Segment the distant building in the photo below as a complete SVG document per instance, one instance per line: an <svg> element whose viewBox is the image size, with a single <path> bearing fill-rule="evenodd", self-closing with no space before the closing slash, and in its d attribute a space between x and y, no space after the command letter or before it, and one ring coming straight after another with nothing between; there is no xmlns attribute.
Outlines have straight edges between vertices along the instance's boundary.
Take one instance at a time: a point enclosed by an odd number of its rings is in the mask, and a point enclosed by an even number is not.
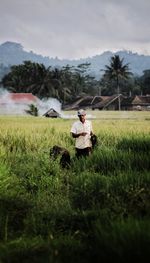
<svg viewBox="0 0 150 263"><path fill-rule="evenodd" d="M29 105L31 104L35 104L36 105L38 101L38 98L31 93L10 93L7 92L0 94L0 114L3 115L24 115L26 114L25 110L27 110Z"/></svg>
<svg viewBox="0 0 150 263"><path fill-rule="evenodd" d="M119 108L119 99L120 101L120 106L121 104L121 103L124 97L120 94L119 95L105 96L99 96L101 97L101 101L93 105L92 108L93 110L97 109L102 110L118 110Z"/></svg>
<svg viewBox="0 0 150 263"><path fill-rule="evenodd" d="M117 110L118 108L118 99L122 100L123 96L121 95L115 95L111 96L87 96L80 98L73 103L64 107L64 110L78 110L80 108L96 110L96 109L101 110L105 110L103 109L110 110Z"/></svg>
<svg viewBox="0 0 150 263"><path fill-rule="evenodd" d="M126 97L120 94L119 95L105 96L87 96L80 98L79 98L74 102L72 104L66 105L62 108L65 110L78 110L79 108L97 110L118 110L119 106L119 99L120 101L120 106L121 110L150 110L150 95L144 96L140 96Z"/></svg>
<svg viewBox="0 0 150 263"><path fill-rule="evenodd" d="M150 95L144 96L139 96L135 95L137 96L128 97L124 98L121 103L121 109L124 110L136 110L140 111L145 110L150 110Z"/></svg>
<svg viewBox="0 0 150 263"><path fill-rule="evenodd" d="M60 116L60 115L57 111L52 108L51 108L44 114L43 115L43 116L51 118L59 118Z"/></svg>

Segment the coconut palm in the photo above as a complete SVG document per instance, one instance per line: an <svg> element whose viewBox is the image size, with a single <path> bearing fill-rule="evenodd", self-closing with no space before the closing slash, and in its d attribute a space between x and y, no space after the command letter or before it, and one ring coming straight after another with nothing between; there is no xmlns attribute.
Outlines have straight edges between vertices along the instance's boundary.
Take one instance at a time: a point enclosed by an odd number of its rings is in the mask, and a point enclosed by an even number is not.
<svg viewBox="0 0 150 263"><path fill-rule="evenodd" d="M104 77L105 77L109 80L116 80L117 87L118 101L118 108L120 111L120 93L119 80L122 79L127 79L132 74L129 70L129 64L123 64L124 58L120 59L119 55L115 55L111 57L110 61L110 65L105 65L106 70L105 68L104 72L105 70Z"/></svg>
<svg viewBox="0 0 150 263"><path fill-rule="evenodd" d="M38 109L34 104L30 104L29 107L29 109L24 111L26 112L26 113L31 115L34 116L38 116Z"/></svg>

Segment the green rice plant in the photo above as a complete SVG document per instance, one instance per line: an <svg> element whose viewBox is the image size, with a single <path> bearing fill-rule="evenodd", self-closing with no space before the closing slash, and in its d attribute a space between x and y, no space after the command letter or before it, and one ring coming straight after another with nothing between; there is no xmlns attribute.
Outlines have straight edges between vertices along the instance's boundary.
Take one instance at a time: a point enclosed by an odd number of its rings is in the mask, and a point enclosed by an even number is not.
<svg viewBox="0 0 150 263"><path fill-rule="evenodd" d="M129 171L128 173L125 172L121 173L117 173L117 176L110 177L110 186L109 190L110 196L113 196L120 199L119 200L120 204L124 207L123 216L127 217L130 215L137 217L147 217L150 215L149 210L150 212L150 206L149 202L150 194L149 195L150 180L149 173L147 172L142 173L144 172Z"/></svg>
<svg viewBox="0 0 150 263"><path fill-rule="evenodd" d="M77 177L77 175L73 178L71 187L72 191L70 191L71 199L74 207L85 210L94 207L98 203L100 207L104 207L104 203L106 204L108 196L109 190L108 192L109 186L109 182L108 178L102 175L97 174L93 174L87 171L81 173Z"/></svg>
<svg viewBox="0 0 150 263"><path fill-rule="evenodd" d="M7 166L3 164L1 164L0 171L0 210L1 214L0 221L0 239L5 241L9 238L13 236L17 233L20 232L23 226L23 221L28 209L30 209L31 201L30 203L25 193L25 190L22 185L19 179L13 174L12 174Z"/></svg>
<svg viewBox="0 0 150 263"><path fill-rule="evenodd" d="M149 250L150 240L150 225L149 220L141 220L139 221L132 218L127 219L129 220L123 221L118 220L109 224L110 225L104 226L100 223L102 222L97 221L97 223L93 225L91 248L91 254L93 257L93 250L95 257L103 262L133 262L134 260L137 262L147 262L147 258L149 258L150 254Z"/></svg>
<svg viewBox="0 0 150 263"><path fill-rule="evenodd" d="M120 139L117 145L117 148L121 150L125 150L137 152L144 152L148 154L150 159L150 136L147 136L142 134L137 136L133 135L135 136L132 135L121 138L121 141Z"/></svg>
<svg viewBox="0 0 150 263"><path fill-rule="evenodd" d="M23 195L24 193L24 188L21 184L21 180L13 173L7 165L7 164L1 162L0 169L0 196L12 196Z"/></svg>
<svg viewBox="0 0 150 263"><path fill-rule="evenodd" d="M95 172L108 173L109 171L113 172L116 170L125 170L126 168L129 169L129 157L127 154L123 154L122 151L116 151L114 147L113 148L107 147L103 146L105 147L102 147L96 151L94 152L89 161L89 167L95 171ZM128 167L127 165L128 163Z"/></svg>
<svg viewBox="0 0 150 263"><path fill-rule="evenodd" d="M59 164L50 159L48 154L37 153L37 154L32 153L28 152L30 153L19 154L21 153L16 153L9 155L6 161L7 164L13 172L21 181L27 192L31 193L35 193L40 189L44 189L42 190L53 187L49 185L52 177L56 177L60 176L61 173Z"/></svg>
<svg viewBox="0 0 150 263"><path fill-rule="evenodd" d="M32 206L32 202L26 197L20 196L1 196L0 199L0 209L1 213L0 224L0 240L5 241L18 237L23 232L24 228L24 221Z"/></svg>
<svg viewBox="0 0 150 263"><path fill-rule="evenodd" d="M0 244L0 248L1 252L0 259L3 262L12 262L17 263L21 262L23 263L27 262L40 263L46 262L44 263L55 262L61 263L68 261L71 263L80 262L81 258L83 263L87 262L88 257L88 253L86 252L86 248L84 243L83 243L74 236L68 235L60 235L56 237L50 234L48 239L44 239L39 236L31 239L25 238L27 237L22 238L14 239L16 240L9 242L4 248L3 244Z"/></svg>
<svg viewBox="0 0 150 263"><path fill-rule="evenodd" d="M120 119L120 114L124 117L126 113L111 113L112 119L110 119L110 113L100 112L98 119L92 119L94 131L98 136L99 144L88 158L76 159L74 146L75 142L70 133L70 128L74 120L53 119L38 117L0 117L1 126L0 131L0 220L0 262L44 262L69 262L86 262L94 260L107 262L113 259L131 262L129 255L132 251L131 260L135 254L137 260L136 248L140 250L140 263L144 249L147 256L149 238L145 229L149 229L148 222L150 214L149 199L149 186L150 182L149 171L149 135L150 129L149 122L145 120L145 114L140 114L139 119L133 119L133 112L131 118ZM71 165L69 169L62 169L59 163L60 157L54 160L49 157L50 148L56 144L69 150L71 157ZM137 237L139 246L133 245Z"/></svg>
<svg viewBox="0 0 150 263"><path fill-rule="evenodd" d="M99 220L93 223L88 239L85 239L85 236L80 239L80 232L75 231L74 235L65 235L60 234L56 236L50 233L48 238L44 239L39 236L30 239L26 237L16 239L7 243L6 245L0 244L1 253L0 258L3 262L17 262L40 262L38 263L47 262L67 262L69 259L69 262L92 262L94 257L94 262L110 262L114 261L119 262L131 262L135 260L138 262L147 262L147 258L149 258L149 244L150 238L149 233L150 223L146 220L138 221L131 218L125 221L120 221L112 222L104 227Z"/></svg>
<svg viewBox="0 0 150 263"><path fill-rule="evenodd" d="M122 171L135 170L140 171L149 170L150 168L149 156L148 154L144 152L145 153L136 152L136 153L129 151L123 151L119 149L119 150L114 147L112 148L105 147L101 147L95 151L85 164L86 168L92 171L98 172L106 174L110 172L110 170L113 174L115 171ZM82 167L80 167L82 172L84 165L84 163Z"/></svg>
<svg viewBox="0 0 150 263"><path fill-rule="evenodd" d="M133 188L145 187L149 188L150 184L150 180L149 173L148 171L143 172L139 172L130 170L131 171L125 172L126 171L120 172L115 172L117 173L112 176L108 177L110 178L111 185L115 194L120 193L120 195L125 187L126 189L127 185L130 189L131 187Z"/></svg>
<svg viewBox="0 0 150 263"><path fill-rule="evenodd" d="M67 221L67 215L71 214L72 208L71 210L70 202L66 196L62 194L58 193L58 195L50 193L49 194L44 192L44 193L38 194L37 198L34 199L34 207L26 217L24 223L25 221L24 233L29 236L35 236L40 235L45 238L46 237L47 237L50 232L55 233L60 232L64 232L66 227ZM70 224L69 226L68 224L67 229L69 232Z"/></svg>
<svg viewBox="0 0 150 263"><path fill-rule="evenodd" d="M37 262L42 263L43 261L49 263L47 262L52 262L56 258L55 254L55 250L53 250L52 246L49 242L45 242L41 237L37 237L30 239L29 239L25 237L22 237L15 239L12 241L7 242L5 245L1 243L0 246L0 252L1 250L0 256L0 260L3 262L12 262L16 263L23 262L23 263L28 262Z"/></svg>

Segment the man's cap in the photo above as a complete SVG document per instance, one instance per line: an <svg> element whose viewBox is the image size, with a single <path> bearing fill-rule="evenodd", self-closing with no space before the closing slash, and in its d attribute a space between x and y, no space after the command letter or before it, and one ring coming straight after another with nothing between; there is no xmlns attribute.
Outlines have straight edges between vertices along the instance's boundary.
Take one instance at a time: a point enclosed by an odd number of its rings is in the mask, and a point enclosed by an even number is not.
<svg viewBox="0 0 150 263"><path fill-rule="evenodd" d="M85 110L81 109L80 109L77 114L79 116L86 115L86 114Z"/></svg>

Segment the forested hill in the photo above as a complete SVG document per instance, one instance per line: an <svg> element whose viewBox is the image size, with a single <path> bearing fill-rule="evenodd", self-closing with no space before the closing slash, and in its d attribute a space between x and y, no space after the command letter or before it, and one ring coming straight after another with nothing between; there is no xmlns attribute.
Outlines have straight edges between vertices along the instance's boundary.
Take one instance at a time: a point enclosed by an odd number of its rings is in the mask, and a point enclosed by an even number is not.
<svg viewBox="0 0 150 263"><path fill-rule="evenodd" d="M130 70L135 74L138 75L142 75L143 71L147 69L150 69L150 56L142 55L136 54L138 53L133 53L130 51L119 51L115 53L113 53L109 51L107 51L99 55L94 56L83 59L75 60L67 60L65 59L61 60L56 57L56 58L45 57L41 55L35 54L35 53L31 51L29 52L25 51L21 44L13 42L6 42L0 45L0 64L6 67L13 65L23 64L22 63L23 61L28 60L33 61L31 62L43 63L46 67L50 66L55 67L59 67L67 65L67 64L75 66L87 62L91 63L90 69L90 73L91 73L97 77L99 77L102 73L101 69L104 69L106 64L109 64L110 57L114 55L114 54L118 54L121 58L124 58L124 63L129 63Z"/></svg>

